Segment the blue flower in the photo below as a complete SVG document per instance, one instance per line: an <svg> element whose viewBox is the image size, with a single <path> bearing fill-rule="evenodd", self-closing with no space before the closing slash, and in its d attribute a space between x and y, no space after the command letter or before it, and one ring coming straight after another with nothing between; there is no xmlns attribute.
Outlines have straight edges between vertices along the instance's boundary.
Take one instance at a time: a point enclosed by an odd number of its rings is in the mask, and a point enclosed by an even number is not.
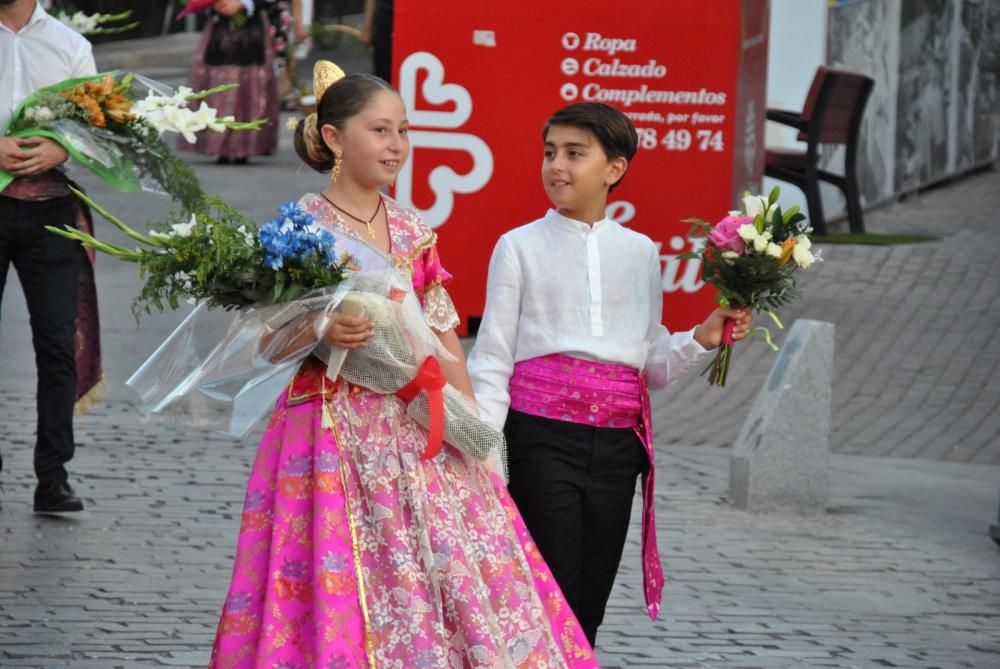
<svg viewBox="0 0 1000 669"><path fill-rule="evenodd" d="M282 268L283 264L283 260L282 256L268 251L265 255L265 264L270 270L276 271Z"/></svg>
<svg viewBox="0 0 1000 669"><path fill-rule="evenodd" d="M314 216L303 209L297 203L289 202L282 205L278 210L279 216L262 226L258 235L261 245L265 251L265 264L272 270L279 270L291 261L301 265L315 253L324 261L331 263L336 261L334 250L334 236L329 231L314 228Z"/></svg>
<svg viewBox="0 0 1000 669"><path fill-rule="evenodd" d="M294 201L288 201L280 206L278 210L280 218L295 218L303 210L298 203Z"/></svg>
<svg viewBox="0 0 1000 669"><path fill-rule="evenodd" d="M297 214L292 217L297 226L305 228L313 224L315 217L310 213L299 208Z"/></svg>

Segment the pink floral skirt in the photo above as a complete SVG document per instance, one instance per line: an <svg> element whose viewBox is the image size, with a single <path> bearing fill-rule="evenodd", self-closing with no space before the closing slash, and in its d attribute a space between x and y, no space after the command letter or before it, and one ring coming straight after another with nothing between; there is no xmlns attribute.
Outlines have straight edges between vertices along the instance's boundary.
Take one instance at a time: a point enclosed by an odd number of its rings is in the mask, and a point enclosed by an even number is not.
<svg viewBox="0 0 1000 669"><path fill-rule="evenodd" d="M341 383L326 398L319 396L299 402L290 393L279 401L265 433L250 475L231 586L222 614L211 661L212 668L325 669L369 668L413 669L597 667L596 660L574 616L531 539L501 480L447 445L434 460L420 461L427 433L407 416L402 400Z"/></svg>

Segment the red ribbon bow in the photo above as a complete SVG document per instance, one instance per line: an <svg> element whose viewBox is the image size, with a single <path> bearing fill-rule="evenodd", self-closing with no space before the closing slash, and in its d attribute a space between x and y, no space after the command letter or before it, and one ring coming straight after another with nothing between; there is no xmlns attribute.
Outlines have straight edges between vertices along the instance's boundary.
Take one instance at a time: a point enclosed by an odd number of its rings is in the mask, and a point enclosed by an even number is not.
<svg viewBox="0 0 1000 669"><path fill-rule="evenodd" d="M405 402L410 403L420 391L424 391L428 394L430 422L427 447L421 456L421 460L427 460L436 456L441 448L443 437L444 411L442 390L446 382L443 372L437 359L433 356L428 356L420 366L416 375L412 381L398 390L394 393Z"/></svg>

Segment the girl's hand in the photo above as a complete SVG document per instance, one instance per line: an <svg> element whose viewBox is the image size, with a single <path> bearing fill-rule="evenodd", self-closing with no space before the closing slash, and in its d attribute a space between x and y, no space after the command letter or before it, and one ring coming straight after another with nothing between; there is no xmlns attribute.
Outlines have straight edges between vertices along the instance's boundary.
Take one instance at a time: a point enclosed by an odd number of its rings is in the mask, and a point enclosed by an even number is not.
<svg viewBox="0 0 1000 669"><path fill-rule="evenodd" d="M352 316L338 313L327 330L323 340L334 347L349 349L364 347L375 333L375 323L362 316Z"/></svg>
<svg viewBox="0 0 1000 669"><path fill-rule="evenodd" d="M753 319L752 310L745 308L719 307L712 312L703 323L696 327L694 337L704 349L716 349L721 343L724 326L727 318L733 318L736 322L733 332L733 339L737 341L747 336L751 328Z"/></svg>

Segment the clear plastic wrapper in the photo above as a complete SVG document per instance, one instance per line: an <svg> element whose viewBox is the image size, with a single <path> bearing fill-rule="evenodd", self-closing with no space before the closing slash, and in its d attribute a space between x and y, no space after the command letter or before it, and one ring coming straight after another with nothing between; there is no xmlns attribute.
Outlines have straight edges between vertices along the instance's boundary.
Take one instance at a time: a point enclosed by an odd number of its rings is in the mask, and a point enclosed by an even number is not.
<svg viewBox="0 0 1000 669"><path fill-rule="evenodd" d="M207 308L200 304L126 382L139 396L145 412L176 418L185 424L220 431L238 438L244 437L273 406L301 363L313 350L332 322L334 310L351 288L349 280L335 287L317 290L291 302L240 311L233 320L225 336L211 347L206 341L214 341Z"/></svg>
<svg viewBox="0 0 1000 669"><path fill-rule="evenodd" d="M401 273L388 272L377 276L357 277L352 290L343 299L340 308L366 317L375 323L375 333L366 346L341 353L335 350L328 352L328 375L338 374L348 381L385 394L394 393L409 383L417 373L419 367L429 355L444 360L454 360L425 321L421 305L409 285L409 277ZM492 458L505 465L505 440L502 433L480 419L477 406L452 385L446 384L443 390L444 414L444 441L480 461ZM427 393L419 393L408 406L408 414L425 428L430 428L430 407Z"/></svg>
<svg viewBox="0 0 1000 669"><path fill-rule="evenodd" d="M206 308L197 307L126 383L137 392L146 412L173 417L186 424L220 431L235 437L245 436L271 408L306 356L315 353L328 363L327 374L384 394L394 394L413 380L425 359L454 360L425 320L421 306L412 289L408 273L388 268L379 272L358 272L334 288L314 291L294 301L239 311L222 340L210 347L205 342L214 340L206 325ZM500 473L505 473L506 455L504 435L480 419L477 405L448 383L443 389L444 441ZM375 334L363 348L335 349L320 343L337 310L366 317L375 323ZM425 428L431 429L430 404L427 393L420 393L408 404L408 414Z"/></svg>

